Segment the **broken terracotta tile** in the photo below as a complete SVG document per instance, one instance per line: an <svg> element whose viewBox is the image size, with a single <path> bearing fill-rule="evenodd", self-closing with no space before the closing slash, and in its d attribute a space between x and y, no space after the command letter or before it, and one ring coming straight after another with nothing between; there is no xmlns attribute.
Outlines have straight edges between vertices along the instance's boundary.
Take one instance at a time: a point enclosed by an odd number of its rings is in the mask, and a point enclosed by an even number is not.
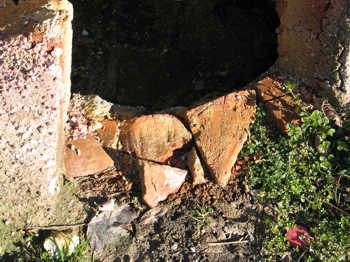
<svg viewBox="0 0 350 262"><path fill-rule="evenodd" d="M291 96L287 95L283 90L279 89L277 85L274 80L269 77L267 77L257 83L256 87L258 95L264 103L267 110L276 126L281 132L286 133L288 132L287 123L297 124L299 119L298 115L295 111L296 104L293 100Z"/></svg>
<svg viewBox="0 0 350 262"><path fill-rule="evenodd" d="M100 173L114 166L114 162L103 149L100 143L97 142L92 136L88 135L86 139L81 139L73 141L67 143L65 150L66 177L79 177L94 174Z"/></svg>
<svg viewBox="0 0 350 262"><path fill-rule="evenodd" d="M186 114L186 121L192 132L196 145L200 152L202 158L215 178L216 182L225 187L231 175L231 170L243 145L247 138L245 129L249 128L250 123L254 122L256 107L256 96L254 90L242 90L244 91L235 92L219 98L190 110Z"/></svg>
<svg viewBox="0 0 350 262"><path fill-rule="evenodd" d="M187 166L191 173L192 177L192 184L195 185L202 184L206 182L204 169L203 168L199 157L194 147L193 147L191 151L187 153Z"/></svg>
<svg viewBox="0 0 350 262"><path fill-rule="evenodd" d="M102 124L102 128L98 129L97 132L98 135L101 140L101 142L104 147L108 147L116 149L117 148L118 136L119 131L118 128L118 121L114 120L104 120L100 123Z"/></svg>
<svg viewBox="0 0 350 262"><path fill-rule="evenodd" d="M165 200L169 194L176 193L184 182L188 171L181 169L155 163L150 161L138 160L139 176L141 180L142 190L142 196L145 203L152 208L156 206L161 201Z"/></svg>
<svg viewBox="0 0 350 262"><path fill-rule="evenodd" d="M166 114L156 114L152 115L146 115L122 122L120 133L120 141L122 146L122 150L136 155L139 158L150 160L163 163L173 155L174 150L181 148L192 139L191 133L187 130L180 120L174 116Z"/></svg>

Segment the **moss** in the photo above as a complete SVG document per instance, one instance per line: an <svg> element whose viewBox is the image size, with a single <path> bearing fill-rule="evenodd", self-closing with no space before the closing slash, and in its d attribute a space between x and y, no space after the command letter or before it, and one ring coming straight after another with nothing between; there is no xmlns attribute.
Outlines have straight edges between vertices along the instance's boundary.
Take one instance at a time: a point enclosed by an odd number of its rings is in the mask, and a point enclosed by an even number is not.
<svg viewBox="0 0 350 262"><path fill-rule="evenodd" d="M84 222L87 217L87 208L86 204L80 201L77 197L80 188L77 182L73 181L64 181L62 176L61 185L61 189L57 196L56 204L53 211L54 215L53 216L55 219L54 224L75 224Z"/></svg>
<svg viewBox="0 0 350 262"><path fill-rule="evenodd" d="M5 221L0 221L0 258L6 253L11 253L18 252L18 248L15 244L18 242L23 242L23 237L13 223L11 223L7 225Z"/></svg>
<svg viewBox="0 0 350 262"><path fill-rule="evenodd" d="M76 196L79 190L78 184L74 182L70 183L64 182L63 176L61 177L60 186L61 189L56 198L55 204L51 212L51 216L47 218L46 224L34 225L28 225L28 221L31 221L25 216L12 217L13 220L0 220L0 256L4 255L5 253L12 254L19 251L19 250L15 243L24 243L23 236L26 229L34 228L38 228L50 225L66 225L83 223L87 217L87 209L85 204L80 201ZM38 213L41 213L41 210L37 210ZM34 214L27 214L27 216L32 215Z"/></svg>

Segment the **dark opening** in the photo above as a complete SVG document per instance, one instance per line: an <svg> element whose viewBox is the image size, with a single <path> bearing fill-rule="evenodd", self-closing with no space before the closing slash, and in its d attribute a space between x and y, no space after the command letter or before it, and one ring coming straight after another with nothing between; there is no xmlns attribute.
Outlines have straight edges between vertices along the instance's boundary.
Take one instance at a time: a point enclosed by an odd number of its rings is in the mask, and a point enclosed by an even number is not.
<svg viewBox="0 0 350 262"><path fill-rule="evenodd" d="M75 13L73 25L74 30L73 49L72 92L84 94L98 94L103 98L122 105L143 105L153 110L179 105L188 105L210 93L224 94L240 88L263 72L277 60L277 36L275 31L279 24L279 19L275 9L273 0L73 0Z"/></svg>

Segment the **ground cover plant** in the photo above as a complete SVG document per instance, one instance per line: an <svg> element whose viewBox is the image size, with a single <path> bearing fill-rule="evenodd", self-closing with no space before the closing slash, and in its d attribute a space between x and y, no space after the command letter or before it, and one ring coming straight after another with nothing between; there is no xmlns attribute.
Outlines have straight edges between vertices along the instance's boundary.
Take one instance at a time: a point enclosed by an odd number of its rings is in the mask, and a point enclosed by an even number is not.
<svg viewBox="0 0 350 262"><path fill-rule="evenodd" d="M37 232L29 233L29 232L24 235L23 241L16 244L19 248L18 252L13 253L3 257L4 261L10 261L25 262L29 261L52 262L83 262L94 261L94 258L89 255L87 251L90 240L90 238L86 239L82 239L78 245L71 252L68 243L62 246L55 241L54 242L56 247L55 254L53 254L44 249L43 244L44 238L49 234L49 230L48 232Z"/></svg>
<svg viewBox="0 0 350 262"><path fill-rule="evenodd" d="M274 212L267 213L264 222L264 228L261 251L269 261L279 261L283 258L289 257L293 261L349 261L350 227L350 189L349 122L345 114L343 125L338 127L320 110L312 110L306 104L300 104L296 109L301 118L299 125L288 124L288 135L279 134L274 130L265 128L268 126L265 108L259 107L257 111L257 119L249 133L249 140L240 156L250 159L247 169L249 183L256 192L256 197L261 203L272 205ZM293 248L287 239L286 232L299 226L309 231L310 237L306 234L300 234L299 239L303 243ZM295 102L300 98L292 91L295 85L288 83L285 88L294 96Z"/></svg>

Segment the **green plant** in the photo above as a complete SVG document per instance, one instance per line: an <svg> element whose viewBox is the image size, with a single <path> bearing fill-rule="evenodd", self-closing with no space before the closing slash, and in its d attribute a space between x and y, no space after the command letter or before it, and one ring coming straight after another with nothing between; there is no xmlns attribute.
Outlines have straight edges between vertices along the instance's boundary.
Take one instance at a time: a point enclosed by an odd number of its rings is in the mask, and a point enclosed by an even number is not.
<svg viewBox="0 0 350 262"><path fill-rule="evenodd" d="M31 233L24 236L24 243L17 243L20 249L18 253L11 256L12 260L21 262L30 261L58 262L78 262L93 261L93 256L90 260L86 259L85 254L89 244L91 238L81 241L78 245L71 254L70 254L68 245L61 248L56 242L56 246L58 251L58 256L54 257L48 252L43 248L42 240L43 240L39 233Z"/></svg>
<svg viewBox="0 0 350 262"><path fill-rule="evenodd" d="M63 185L65 185L70 188L74 185L74 179L69 177L64 176L63 179Z"/></svg>
<svg viewBox="0 0 350 262"><path fill-rule="evenodd" d="M252 128L249 142L245 146L242 152L242 157L251 156L252 161L248 162L249 184L258 191L257 199L263 203L268 203L276 208L277 213L268 215L265 221L265 236L262 250L267 254L269 260L279 259L292 248L287 244L286 231L298 224L308 228L313 238L306 247L293 249L292 253L296 260L302 258L306 261L345 261L350 238L350 225L349 208L344 201L337 201L341 190L343 194L349 180L349 167L344 164L343 153L349 149L349 140L345 137L333 137L336 131L328 119L318 110L308 111L307 106L300 103L296 109L300 116L300 125L288 125L288 136L266 129L265 120L266 113L263 108L258 108L256 121ZM293 94L294 83L286 86L287 91L292 94L296 102L299 97Z"/></svg>
<svg viewBox="0 0 350 262"><path fill-rule="evenodd" d="M206 207L198 205L197 206L194 210L193 209L190 213L191 218L195 220L195 221L200 224L198 225L202 228L207 225L208 221L207 223L206 217L213 212L213 209L210 207Z"/></svg>

